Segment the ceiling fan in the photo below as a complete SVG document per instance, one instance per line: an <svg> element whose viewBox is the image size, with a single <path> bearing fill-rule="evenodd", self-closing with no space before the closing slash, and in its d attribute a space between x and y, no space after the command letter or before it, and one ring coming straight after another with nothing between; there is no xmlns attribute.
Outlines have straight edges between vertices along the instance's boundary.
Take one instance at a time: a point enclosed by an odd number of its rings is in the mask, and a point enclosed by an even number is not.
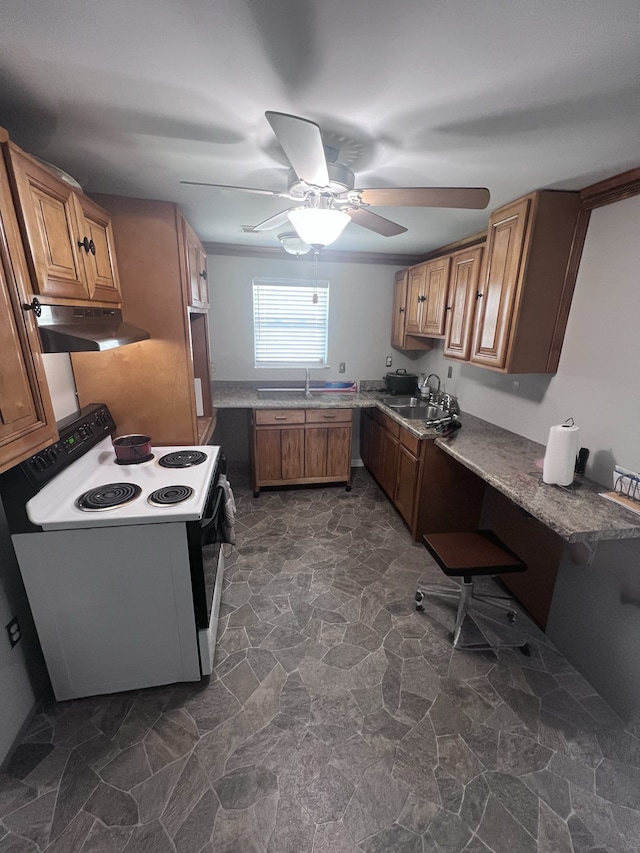
<svg viewBox="0 0 640 853"><path fill-rule="evenodd" d="M352 171L335 160L338 154L337 150L323 144L320 127L313 121L280 112L267 111L265 115L292 167L289 171L287 191L274 191L254 188L223 185L197 181L180 181L184 184L213 187L281 198L293 202L292 206L253 226L244 226L244 232L261 232L292 224L301 239L316 250L334 241L350 221L386 237L393 236L406 232L406 228L371 211L369 207L441 207L483 209L487 207L490 198L488 189L459 187L355 188L355 177Z"/></svg>

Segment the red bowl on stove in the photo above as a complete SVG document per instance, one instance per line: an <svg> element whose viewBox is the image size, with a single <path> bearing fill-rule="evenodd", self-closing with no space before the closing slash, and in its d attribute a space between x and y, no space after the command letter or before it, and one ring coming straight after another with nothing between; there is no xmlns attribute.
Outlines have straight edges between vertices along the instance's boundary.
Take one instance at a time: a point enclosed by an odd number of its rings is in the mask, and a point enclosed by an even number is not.
<svg viewBox="0 0 640 853"><path fill-rule="evenodd" d="M132 434L116 437L112 441L117 460L123 462L133 462L149 456L152 452L151 447L151 437L143 435Z"/></svg>

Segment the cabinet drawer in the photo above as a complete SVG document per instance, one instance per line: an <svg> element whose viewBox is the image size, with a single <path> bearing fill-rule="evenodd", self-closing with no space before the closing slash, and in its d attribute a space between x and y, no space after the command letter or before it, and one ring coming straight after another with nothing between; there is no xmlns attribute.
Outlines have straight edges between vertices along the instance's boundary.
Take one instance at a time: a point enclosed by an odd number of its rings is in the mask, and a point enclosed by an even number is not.
<svg viewBox="0 0 640 853"><path fill-rule="evenodd" d="M305 410L301 409L269 410L270 409L259 409L254 411L254 417L256 425L302 424L305 422Z"/></svg>
<svg viewBox="0 0 640 853"><path fill-rule="evenodd" d="M305 409L306 423L351 423L352 417L352 413L350 409Z"/></svg>
<svg viewBox="0 0 640 853"><path fill-rule="evenodd" d="M401 445L417 458L419 458L421 450L421 440L406 430L400 428L399 440Z"/></svg>

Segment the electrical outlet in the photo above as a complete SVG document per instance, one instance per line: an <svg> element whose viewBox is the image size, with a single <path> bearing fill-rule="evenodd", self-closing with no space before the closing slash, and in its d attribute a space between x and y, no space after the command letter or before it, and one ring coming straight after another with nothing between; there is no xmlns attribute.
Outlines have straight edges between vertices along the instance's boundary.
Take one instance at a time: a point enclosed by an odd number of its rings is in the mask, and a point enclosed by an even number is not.
<svg viewBox="0 0 640 853"><path fill-rule="evenodd" d="M16 616L6 625L6 630L9 638L10 644L12 648L19 642L22 636L20 627Z"/></svg>
<svg viewBox="0 0 640 853"><path fill-rule="evenodd" d="M345 362L340 362L339 365L339 373L345 373Z"/></svg>
<svg viewBox="0 0 640 853"><path fill-rule="evenodd" d="M518 380L513 380L512 387L513 393L517 393L519 389L520 383Z"/></svg>
<svg viewBox="0 0 640 853"><path fill-rule="evenodd" d="M386 367L391 367L392 365L392 358L390 355L386 357Z"/></svg>

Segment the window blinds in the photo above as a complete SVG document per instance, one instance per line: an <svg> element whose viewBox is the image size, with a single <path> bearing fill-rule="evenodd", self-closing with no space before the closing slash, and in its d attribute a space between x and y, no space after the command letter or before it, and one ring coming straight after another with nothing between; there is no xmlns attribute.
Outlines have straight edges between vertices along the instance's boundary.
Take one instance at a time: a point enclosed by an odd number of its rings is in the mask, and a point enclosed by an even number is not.
<svg viewBox="0 0 640 853"><path fill-rule="evenodd" d="M326 365L327 359L329 281L320 281L273 279L253 279L254 337L255 367L320 367Z"/></svg>

